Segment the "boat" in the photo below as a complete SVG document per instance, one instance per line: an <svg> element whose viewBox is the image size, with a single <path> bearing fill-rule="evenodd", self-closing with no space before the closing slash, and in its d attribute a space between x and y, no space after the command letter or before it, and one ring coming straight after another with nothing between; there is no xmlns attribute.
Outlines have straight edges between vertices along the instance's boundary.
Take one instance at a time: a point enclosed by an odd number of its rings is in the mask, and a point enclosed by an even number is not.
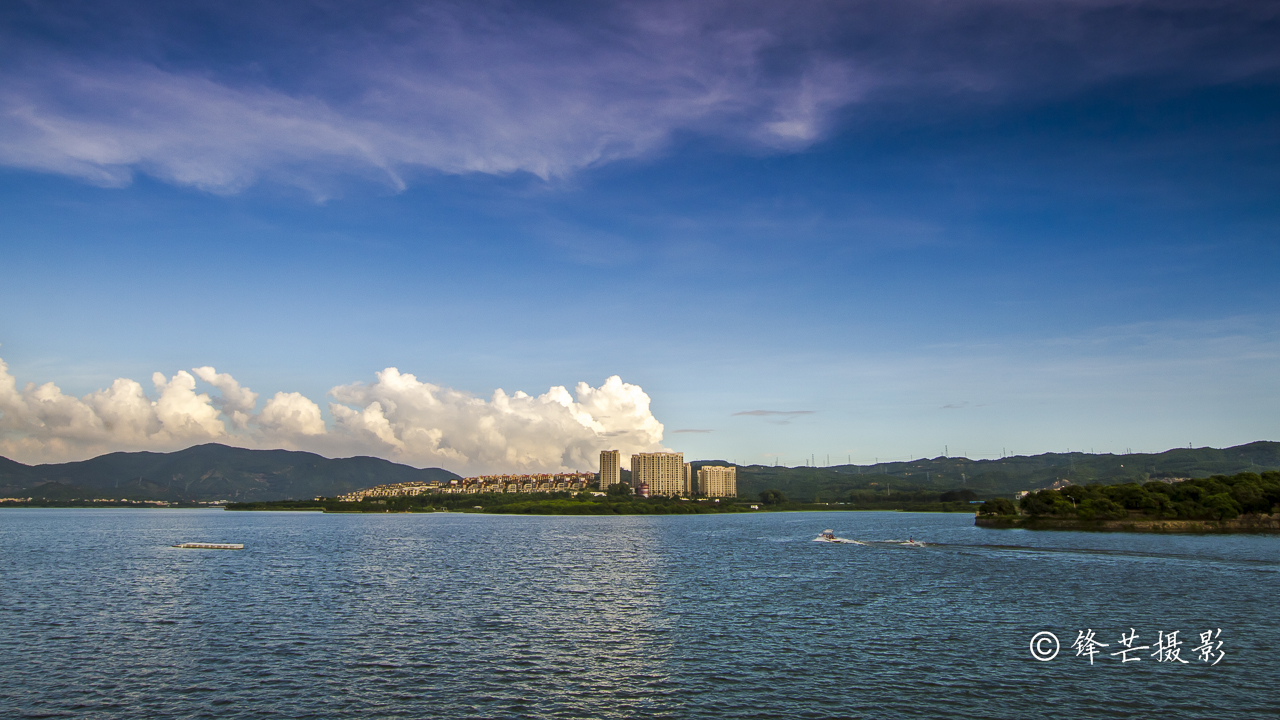
<svg viewBox="0 0 1280 720"><path fill-rule="evenodd" d="M243 543L217 543L195 542L184 542L173 545L176 548L201 549L216 549L239 550L244 548Z"/></svg>
<svg viewBox="0 0 1280 720"><path fill-rule="evenodd" d="M822 532L818 537L813 540L816 542L822 542L842 544L854 544L863 545L864 543L854 540L835 536L833 530L827 529Z"/></svg>
<svg viewBox="0 0 1280 720"><path fill-rule="evenodd" d="M914 539L910 539L907 541L899 543L904 546L915 547L924 547L927 545L921 541L915 541Z"/></svg>

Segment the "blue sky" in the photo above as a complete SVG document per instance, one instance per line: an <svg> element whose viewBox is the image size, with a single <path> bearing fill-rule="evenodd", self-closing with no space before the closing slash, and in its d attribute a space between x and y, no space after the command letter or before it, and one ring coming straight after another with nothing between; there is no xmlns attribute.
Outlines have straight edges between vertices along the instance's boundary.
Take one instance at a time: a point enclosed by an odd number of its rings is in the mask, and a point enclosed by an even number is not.
<svg viewBox="0 0 1280 720"><path fill-rule="evenodd" d="M687 456L785 464L967 454L1221 446L1277 437L1280 191L1280 10L1258 3L1097 2L814 3L794 12L748 3L274 5L117 3L12 6L2 13L0 98L0 352L16 388L0 404L0 448L22 461L73 459L112 449L167 449L203 439L379 456L458 469L543 468L589 462L596 444L683 450ZM397 416L375 373L391 367L464 398L602 385L610 375L643 389L663 433L655 435L643 409L598 411L595 439L536 411L493 435L448 413ZM263 396L236 425L225 393L197 376L181 415L149 417L127 434L88 395L129 377L156 403L148 378L212 366ZM331 402L366 412L375 395L396 437L337 421ZM61 395L38 398L26 383L55 382ZM278 391L296 423L263 406ZM428 448L408 438L434 429L444 433ZM372 394L329 392L361 382Z"/></svg>

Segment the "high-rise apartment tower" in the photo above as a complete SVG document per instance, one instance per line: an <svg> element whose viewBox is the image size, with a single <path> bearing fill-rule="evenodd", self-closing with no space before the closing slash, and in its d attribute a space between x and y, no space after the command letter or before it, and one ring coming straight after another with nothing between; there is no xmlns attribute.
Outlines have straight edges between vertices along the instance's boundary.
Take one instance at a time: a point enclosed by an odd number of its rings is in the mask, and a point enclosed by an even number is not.
<svg viewBox="0 0 1280 720"><path fill-rule="evenodd" d="M698 471L698 490L700 494L709 497L736 497L736 467L714 466L701 466Z"/></svg>
<svg viewBox="0 0 1280 720"><path fill-rule="evenodd" d="M610 486L621 483L620 474L620 452L617 450L603 450L600 454L600 461L599 484L600 490L607 490Z"/></svg>
<svg viewBox="0 0 1280 720"><path fill-rule="evenodd" d="M640 483L648 483L651 495L679 496L688 494L687 480L689 475L681 453L658 452L633 454L631 458L631 468L633 487L640 487Z"/></svg>

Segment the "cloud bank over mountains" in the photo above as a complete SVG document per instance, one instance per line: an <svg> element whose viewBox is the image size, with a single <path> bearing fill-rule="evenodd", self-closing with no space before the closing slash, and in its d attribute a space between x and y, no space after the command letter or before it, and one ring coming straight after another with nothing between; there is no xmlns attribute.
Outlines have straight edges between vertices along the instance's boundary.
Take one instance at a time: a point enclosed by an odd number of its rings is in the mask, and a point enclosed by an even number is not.
<svg viewBox="0 0 1280 720"><path fill-rule="evenodd" d="M158 372L152 376L154 391L150 396L139 382L121 377L109 387L78 398L63 393L54 383L19 385L0 359L0 455L25 463L73 461L121 450L170 451L209 441L244 447L302 449L333 457L370 455L421 467L436 466L462 473L503 472L542 472L596 469L600 449L620 449L624 454L662 449L663 425L651 414L647 393L613 375L597 388L580 381L572 393L560 385L539 396L496 390L488 400L425 382L391 367L376 374L376 382L341 385L330 390L332 426L326 423L319 404L296 392L277 392L257 411L258 394L241 385L230 375L206 366L168 376ZM200 392L199 381L217 392Z"/></svg>
<svg viewBox="0 0 1280 720"><path fill-rule="evenodd" d="M324 197L341 175L378 179L400 189L421 173L526 173L553 179L599 164L658 153L681 133L716 138L748 152L798 151L830 135L848 108L869 104L915 104L935 110L960 102L1038 102L1131 77L1162 77L1181 87L1273 78L1280 67L1275 4L1238 0L1048 0L1030 3L1007 0L821 0L800 5L764 2L457 3L390 1L372 5L289 1L266 4L108 0L96 3L18 4L0 16L0 165L67 175L105 186L124 186L138 173L219 193L232 193L263 180L298 186Z"/></svg>

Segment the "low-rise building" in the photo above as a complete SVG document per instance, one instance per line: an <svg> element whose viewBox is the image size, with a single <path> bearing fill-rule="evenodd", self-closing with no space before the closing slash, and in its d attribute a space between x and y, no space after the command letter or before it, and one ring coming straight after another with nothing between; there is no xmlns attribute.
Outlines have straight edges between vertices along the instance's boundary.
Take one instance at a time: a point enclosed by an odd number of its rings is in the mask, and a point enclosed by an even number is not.
<svg viewBox="0 0 1280 720"><path fill-rule="evenodd" d="M595 473L563 473L528 475L489 475L450 480L446 483L435 481L428 483L415 482L381 485L356 491L339 496L339 501L356 502L368 498L402 497L436 493L450 494L565 492L576 492L584 490L595 480Z"/></svg>
<svg viewBox="0 0 1280 720"><path fill-rule="evenodd" d="M381 485L355 491L337 497L339 501L356 502L369 497L378 498L393 497L414 496L429 492L438 491L440 485L439 481L426 482L418 481Z"/></svg>

